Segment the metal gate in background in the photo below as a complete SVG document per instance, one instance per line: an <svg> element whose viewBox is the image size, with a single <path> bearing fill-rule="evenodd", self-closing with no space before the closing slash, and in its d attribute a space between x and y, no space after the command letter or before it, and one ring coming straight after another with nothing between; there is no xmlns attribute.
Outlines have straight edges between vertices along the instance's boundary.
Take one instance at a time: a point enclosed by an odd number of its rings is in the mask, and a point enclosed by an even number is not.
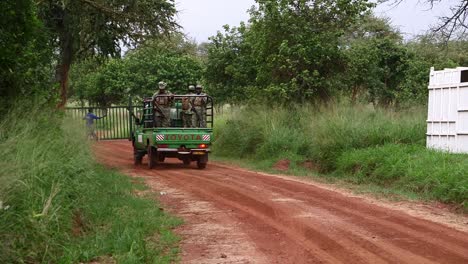
<svg viewBox="0 0 468 264"><path fill-rule="evenodd" d="M87 107L66 107L66 113L71 118L82 124L86 129L86 120L84 119L90 108L95 115L102 118L94 121L94 130L96 135L99 140L105 140L128 139L131 137L131 133L134 129L135 123L131 115L128 110L131 108L135 114L142 107L136 106L113 106L105 108L89 106Z"/></svg>

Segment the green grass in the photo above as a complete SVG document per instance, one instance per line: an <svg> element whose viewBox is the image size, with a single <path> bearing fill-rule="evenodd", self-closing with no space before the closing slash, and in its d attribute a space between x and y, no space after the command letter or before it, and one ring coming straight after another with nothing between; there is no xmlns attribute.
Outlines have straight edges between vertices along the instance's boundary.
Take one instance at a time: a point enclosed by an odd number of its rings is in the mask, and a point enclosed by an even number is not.
<svg viewBox="0 0 468 264"><path fill-rule="evenodd" d="M215 155L222 159L240 160L252 164L258 169L269 171L278 160L287 159L292 163L288 173L310 176L300 164L307 161L314 165L314 176L356 184L367 185L371 189L423 199L430 199L457 204L468 209L468 155L456 155L432 151L425 149L425 124L426 116L424 108L398 111L375 109L371 106L339 104L323 107L302 106L280 107L250 106L226 111L217 118L215 126L216 140L213 147Z"/></svg>
<svg viewBox="0 0 468 264"><path fill-rule="evenodd" d="M417 145L406 145L391 144L387 145L359 150L352 150L345 153L341 156L337 162L339 175L351 175L350 179L356 183L375 183L382 186L420 194L424 198L437 200L447 202L459 203L466 208L468 207L468 166L467 155L453 154L444 153L433 151Z"/></svg>
<svg viewBox="0 0 468 264"><path fill-rule="evenodd" d="M149 191L141 192L144 186L117 172L107 170L95 162L82 125L63 118L61 114L45 110L33 109L25 115L14 110L0 122L0 200L2 204L0 211L0 263L69 263L88 262L94 260L111 260L120 263L170 263L178 259L178 238L171 230L182 221L163 213ZM143 196L135 193L145 193Z"/></svg>

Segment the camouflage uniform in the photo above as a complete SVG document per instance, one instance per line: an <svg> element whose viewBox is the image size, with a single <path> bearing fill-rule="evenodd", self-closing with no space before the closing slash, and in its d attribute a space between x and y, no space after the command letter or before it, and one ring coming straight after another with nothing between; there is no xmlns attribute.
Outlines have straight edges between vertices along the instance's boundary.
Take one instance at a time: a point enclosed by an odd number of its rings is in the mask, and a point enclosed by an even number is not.
<svg viewBox="0 0 468 264"><path fill-rule="evenodd" d="M189 128L193 127L193 121L192 123L193 115L194 114L192 110L193 106L192 102L191 97L184 97L182 100L182 115L183 127L185 128ZM196 88L192 85L190 86L189 87L189 94L187 95L194 95L195 89Z"/></svg>
<svg viewBox="0 0 468 264"><path fill-rule="evenodd" d="M207 99L206 94L201 92L202 88L202 86L201 85L197 85L197 96L192 98L192 102L194 113L192 117L192 122L195 127L206 128L206 109Z"/></svg>
<svg viewBox="0 0 468 264"><path fill-rule="evenodd" d="M170 127L170 119L171 109L173 98L173 94L170 92L165 90L166 86L166 84L160 81L159 86L159 92L156 92L153 96L153 101L156 106L154 106L154 110L156 118L156 126L159 127ZM157 107L158 105L159 107L159 111ZM163 95L165 96L160 96Z"/></svg>

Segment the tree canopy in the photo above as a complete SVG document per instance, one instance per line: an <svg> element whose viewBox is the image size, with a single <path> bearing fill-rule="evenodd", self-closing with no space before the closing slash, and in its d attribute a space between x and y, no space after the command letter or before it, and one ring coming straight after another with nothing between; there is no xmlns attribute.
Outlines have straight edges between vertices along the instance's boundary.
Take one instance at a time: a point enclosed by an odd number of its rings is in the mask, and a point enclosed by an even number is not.
<svg viewBox="0 0 468 264"><path fill-rule="evenodd" d="M310 1L264 0L258 2L258 7L251 10L249 24L242 23L237 27L225 26L223 31L212 37L208 49L205 78L211 93L219 101L239 102L261 98L277 102L328 101L335 98L348 97L353 101L359 100L383 106L407 104L411 102L424 102L427 95L427 82L430 67L443 68L449 66L466 65L466 40L449 41L448 50L443 35L427 35L405 43L400 32L392 27L388 19L375 17L371 11L372 5L366 1Z"/></svg>
<svg viewBox="0 0 468 264"><path fill-rule="evenodd" d="M77 64L71 70L71 90L73 97L79 100L84 100L104 106L108 106L114 103L126 103L129 95L140 98L151 96L156 90L159 81L164 81L168 84L168 88L171 92L186 93L189 85L199 83L202 73L202 64L196 56L196 45L183 39L180 35L175 35L172 41L160 42L148 42L137 49L130 51L123 59L111 59L102 64L94 60L87 60Z"/></svg>
<svg viewBox="0 0 468 264"><path fill-rule="evenodd" d="M375 17L372 13L373 1L361 0L256 0L257 5L250 9L250 20L237 26L226 26L206 43L197 45L179 33L175 18L176 11L174 0L75 0L8 0L0 2L2 29L0 33L0 98L10 101L23 96L37 96L43 101L60 101L59 106L64 106L67 98L96 103L105 106L126 101L128 95L147 96L154 92L157 82L166 81L173 92L184 93L188 85L202 82L219 103L244 103L251 100L281 103L300 102L327 102L349 97L352 102L363 101L386 107L426 102L427 82L430 67L440 68L466 66L468 62L468 42L466 37L447 39L447 34L440 30L438 34L428 34L409 40L404 40L401 34L387 19ZM466 0L454 6L454 22L461 27L466 27ZM464 30L454 30L459 36ZM68 84L70 68L70 90ZM451 29L446 23L444 29Z"/></svg>
<svg viewBox="0 0 468 264"><path fill-rule="evenodd" d="M76 59L87 58L95 55L118 57L120 56L122 46L130 47L142 42L147 39L169 34L178 27L174 19L176 10L173 0L66 0L36 0L39 16L43 21L50 33L50 44L60 52L58 70L60 82L60 101L59 106L65 106L68 94L68 73L71 65Z"/></svg>
<svg viewBox="0 0 468 264"><path fill-rule="evenodd" d="M211 39L213 45L209 48L206 78L210 85L233 92L233 86L244 86L243 89L249 89L250 94L263 94L288 100L300 101L306 99L319 98L325 101L331 97L331 89L332 83L326 81L334 74L343 70L343 59L340 49L339 40L344 33L344 29L350 26L361 16L365 14L372 5L365 0L339 1L322 0L318 1L298 0L257 0L258 7L251 9L249 24L234 28L225 27L225 34L220 33ZM239 91L240 96L246 91Z"/></svg>
<svg viewBox="0 0 468 264"><path fill-rule="evenodd" d="M11 103L10 101L17 97L26 96L30 96L36 94L50 94L50 91L44 91L47 87L50 88L53 74L52 64L50 59L53 57L52 50L48 45L48 40L45 34L43 25L36 15L36 10L32 0L19 0L15 1L0 1L0 10L2 10L0 36L0 106L4 107Z"/></svg>

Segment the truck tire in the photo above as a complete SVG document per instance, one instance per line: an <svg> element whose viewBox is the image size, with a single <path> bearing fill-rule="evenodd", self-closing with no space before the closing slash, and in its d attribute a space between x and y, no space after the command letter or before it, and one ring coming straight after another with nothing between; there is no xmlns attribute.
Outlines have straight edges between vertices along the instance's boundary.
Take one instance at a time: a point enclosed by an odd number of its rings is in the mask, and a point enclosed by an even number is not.
<svg viewBox="0 0 468 264"><path fill-rule="evenodd" d="M136 148L135 143L135 139L132 133L132 142L133 150L134 160L134 164L135 166L140 165L142 164L142 160L144 155L144 153L143 153Z"/></svg>
<svg viewBox="0 0 468 264"><path fill-rule="evenodd" d="M153 169L155 166L157 162L157 152L155 148L150 145L149 144L147 151L148 163L148 167L149 169Z"/></svg>
<svg viewBox="0 0 468 264"><path fill-rule="evenodd" d="M197 165L198 169L205 169L207 165L208 161L208 154L204 154L206 155L199 157L197 161Z"/></svg>
<svg viewBox="0 0 468 264"><path fill-rule="evenodd" d="M137 166L142 164L142 160L144 155L140 152L138 150L134 149L134 165Z"/></svg>
<svg viewBox="0 0 468 264"><path fill-rule="evenodd" d="M207 165L208 164L203 162L197 161L197 165L198 169L205 169Z"/></svg>

